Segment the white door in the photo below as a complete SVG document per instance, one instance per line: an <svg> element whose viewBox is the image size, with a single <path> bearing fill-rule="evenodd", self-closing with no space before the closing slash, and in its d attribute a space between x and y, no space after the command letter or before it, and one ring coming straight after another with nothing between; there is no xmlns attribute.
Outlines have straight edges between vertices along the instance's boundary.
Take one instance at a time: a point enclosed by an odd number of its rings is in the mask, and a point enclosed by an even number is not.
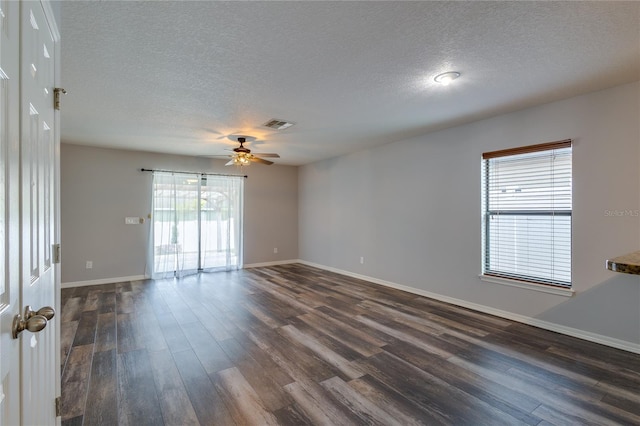
<svg viewBox="0 0 640 426"><path fill-rule="evenodd" d="M2 1L0 5L0 425L16 425L20 423L20 341L12 338L11 328L13 319L21 310L19 289L20 277L19 180L19 71L19 24L20 18L18 2Z"/></svg>
<svg viewBox="0 0 640 426"><path fill-rule="evenodd" d="M47 425L56 423L54 400L59 388L59 370L57 366L57 326L59 319L54 317L37 333L24 330L14 339L12 328L16 316L25 314L25 308L28 304L36 311L45 306L56 306L56 267L53 263L52 244L56 229L57 211L55 178L58 164L57 136L54 132L54 112L53 108L55 43L40 2L0 0L0 172L0 425Z"/></svg>
<svg viewBox="0 0 640 426"><path fill-rule="evenodd" d="M36 1L21 2L21 146L21 194L22 278L21 283L22 307L31 306L35 312L42 308L55 306L55 266L53 259L55 194L54 189L55 168L54 101L54 61L55 43L41 3ZM45 425L55 423L55 405L57 372L56 359L56 337L59 318L54 317L43 330L37 333L24 332L21 336L21 365L22 423L28 425Z"/></svg>

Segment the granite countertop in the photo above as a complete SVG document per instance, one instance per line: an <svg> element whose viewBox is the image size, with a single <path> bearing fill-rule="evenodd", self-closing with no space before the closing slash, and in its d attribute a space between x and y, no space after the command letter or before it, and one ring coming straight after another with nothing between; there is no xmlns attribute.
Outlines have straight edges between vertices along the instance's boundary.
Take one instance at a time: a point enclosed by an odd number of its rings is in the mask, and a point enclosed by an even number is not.
<svg viewBox="0 0 640 426"><path fill-rule="evenodd" d="M631 274L635 274L640 275L640 250L635 252L631 253L620 256L607 260L606 263L607 269L616 272Z"/></svg>

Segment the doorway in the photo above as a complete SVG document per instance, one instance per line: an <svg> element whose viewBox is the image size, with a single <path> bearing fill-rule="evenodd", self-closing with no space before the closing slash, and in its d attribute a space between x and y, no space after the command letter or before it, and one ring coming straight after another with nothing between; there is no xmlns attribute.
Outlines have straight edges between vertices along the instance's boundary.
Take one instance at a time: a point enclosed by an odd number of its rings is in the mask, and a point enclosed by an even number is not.
<svg viewBox="0 0 640 426"><path fill-rule="evenodd" d="M242 229L244 177L238 176L217 175L155 171L153 181L153 221L152 234L153 278L179 277L203 271L230 270L239 269L242 264Z"/></svg>

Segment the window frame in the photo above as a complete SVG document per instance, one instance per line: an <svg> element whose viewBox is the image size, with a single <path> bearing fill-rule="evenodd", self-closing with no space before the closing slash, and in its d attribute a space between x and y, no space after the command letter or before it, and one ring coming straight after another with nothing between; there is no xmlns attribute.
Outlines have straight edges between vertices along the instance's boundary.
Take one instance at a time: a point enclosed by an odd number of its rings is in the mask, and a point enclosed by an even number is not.
<svg viewBox="0 0 640 426"><path fill-rule="evenodd" d="M481 184L482 241L481 280L501 284L532 289L550 293L570 296L574 293L573 289L572 264L572 233L573 198L572 183L573 168L571 165L571 210L549 210L533 209L511 210L506 213L494 210L489 210L490 204L490 159L505 157L509 157L523 154L541 152L570 148L570 156L573 157L572 139L566 139L558 141L521 147L482 153ZM547 217L560 216L569 216L569 271L570 281L566 283L545 278L540 276L503 272L489 269L490 265L490 221L492 216L501 215L499 214L513 216L543 216Z"/></svg>

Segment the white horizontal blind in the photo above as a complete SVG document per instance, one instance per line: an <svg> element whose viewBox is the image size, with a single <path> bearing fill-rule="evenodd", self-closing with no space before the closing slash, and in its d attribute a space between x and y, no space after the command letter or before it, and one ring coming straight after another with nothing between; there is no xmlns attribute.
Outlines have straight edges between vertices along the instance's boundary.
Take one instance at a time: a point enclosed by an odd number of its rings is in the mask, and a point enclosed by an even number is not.
<svg viewBox="0 0 640 426"><path fill-rule="evenodd" d="M483 154L484 269L484 274L537 283L571 287L571 224L572 202L572 154L571 141L561 141L553 143Z"/></svg>

